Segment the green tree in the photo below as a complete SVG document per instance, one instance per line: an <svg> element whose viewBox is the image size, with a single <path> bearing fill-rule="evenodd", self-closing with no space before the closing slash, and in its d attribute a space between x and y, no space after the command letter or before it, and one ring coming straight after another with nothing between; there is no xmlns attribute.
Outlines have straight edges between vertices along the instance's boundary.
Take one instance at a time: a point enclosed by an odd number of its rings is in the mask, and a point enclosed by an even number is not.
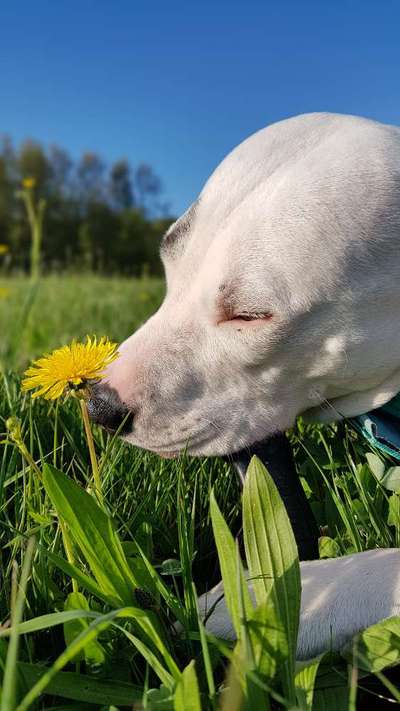
<svg viewBox="0 0 400 711"><path fill-rule="evenodd" d="M79 199L84 205L88 205L93 202L102 202L105 197L104 175L105 171L105 165L102 159L94 152L85 152L82 156L77 166L77 187Z"/></svg>
<svg viewBox="0 0 400 711"><path fill-rule="evenodd" d="M156 208L158 199L162 191L162 184L160 179L154 172L152 167L146 163L140 163L135 172L134 186L137 197L137 204L147 213L151 213Z"/></svg>
<svg viewBox="0 0 400 711"><path fill-rule="evenodd" d="M71 178L73 166L73 162L67 151L55 145L52 145L49 150L50 176L50 191L52 194L68 196L71 192Z"/></svg>
<svg viewBox="0 0 400 711"><path fill-rule="evenodd" d="M10 189L10 183L8 178L6 162L3 156L0 156L0 243L9 243L9 233L11 221L10 206L11 202Z"/></svg>
<svg viewBox="0 0 400 711"><path fill-rule="evenodd" d="M15 196L20 194L24 178L33 178L32 198L37 202L46 200L42 250L42 266L44 271L54 269L91 269L100 271L140 275L145 270L156 275L162 272L158 253L160 239L170 223L169 219L155 219L164 212L159 202L162 197L162 184L150 165L141 162L134 172L127 160L115 161L108 170L102 158L94 152L85 152L76 164L64 149L53 145L46 151L37 141L29 140L16 149L8 137L0 137L0 242L9 244L11 268L28 270L31 241L28 220L21 201Z"/></svg>
<svg viewBox="0 0 400 711"><path fill-rule="evenodd" d="M112 207L118 211L120 211L131 208L134 203L131 174L129 163L125 160L119 160L112 165L110 172L110 177L109 188Z"/></svg>

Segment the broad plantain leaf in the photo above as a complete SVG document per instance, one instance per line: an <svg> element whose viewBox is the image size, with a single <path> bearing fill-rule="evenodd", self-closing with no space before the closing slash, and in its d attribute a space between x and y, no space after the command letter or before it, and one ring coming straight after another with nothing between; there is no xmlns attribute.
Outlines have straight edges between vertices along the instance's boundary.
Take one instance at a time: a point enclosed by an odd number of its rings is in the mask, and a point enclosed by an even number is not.
<svg viewBox="0 0 400 711"><path fill-rule="evenodd" d="M339 546L335 540L327 536L321 536L318 541L319 547L319 556L322 560L322 558L334 558L340 556L340 550Z"/></svg>
<svg viewBox="0 0 400 711"><path fill-rule="evenodd" d="M393 493L389 500L389 511L388 516L387 523L400 529L400 494Z"/></svg>
<svg viewBox="0 0 400 711"><path fill-rule="evenodd" d="M400 617L390 617L368 628L357 635L353 639L342 651L342 655L351 662L354 660L359 667L364 670L370 672L378 672L390 666L400 664Z"/></svg>
<svg viewBox="0 0 400 711"><path fill-rule="evenodd" d="M93 497L86 492L70 478L50 465L45 464L43 468L43 481L46 491L56 510L59 517L67 524L70 536L85 558L102 592L117 605L126 604L131 604L133 600L133 589L138 586L122 548L121 542L115 530L113 520L98 505Z"/></svg>
<svg viewBox="0 0 400 711"><path fill-rule="evenodd" d="M99 665L104 663L106 656L104 648L97 639L89 642L76 656L73 661L78 661L85 660L91 664ZM89 623L87 619L83 618L79 618L64 623L64 638L67 647L84 630L89 627ZM72 592L67 597L64 606L64 610L85 610L89 611L89 605L84 595L79 592Z"/></svg>
<svg viewBox="0 0 400 711"><path fill-rule="evenodd" d="M76 566L69 563L66 559L47 549L39 545L40 549L54 565L66 574L71 578L76 580L84 589L97 597L107 604L111 606L113 605L113 598L108 597L99 586L94 579L84 573Z"/></svg>
<svg viewBox="0 0 400 711"><path fill-rule="evenodd" d="M177 685L174 697L174 707L175 711L201 711L201 702L195 667L195 663L193 659L182 673L181 678Z"/></svg>
<svg viewBox="0 0 400 711"><path fill-rule="evenodd" d="M247 622L247 628L251 643L254 659L256 669L262 674L264 678L273 679L278 669L286 660L289 654L287 636L286 631L277 616L276 608L270 598L268 598L256 608Z"/></svg>
<svg viewBox="0 0 400 711"><path fill-rule="evenodd" d="M148 711L174 711L174 703L173 694L168 688L162 685L158 688L147 689L143 695L143 707Z"/></svg>
<svg viewBox="0 0 400 711"><path fill-rule="evenodd" d="M212 525L216 544L224 588L224 593L227 607L238 639L241 639L241 619L238 589L238 566L239 564L241 577L243 575L243 571L241 563L237 559L236 545L233 537L222 515L217 503L213 492L211 492L210 509ZM247 587L246 585L243 594L243 602L244 610L246 615L251 615L253 607Z"/></svg>
<svg viewBox="0 0 400 711"><path fill-rule="evenodd" d="M270 475L257 457L253 457L248 468L243 492L243 521L246 555L253 581L254 590L258 604L263 604L269 596L275 608L277 617L286 633L289 653L283 669L283 678L286 695L294 699L294 682L295 660L300 609L301 582L297 548L287 513L278 491Z"/></svg>
<svg viewBox="0 0 400 711"><path fill-rule="evenodd" d="M394 492L400 492L400 466L396 466L388 469L381 481L381 484L387 489Z"/></svg>
<svg viewBox="0 0 400 711"><path fill-rule="evenodd" d="M385 472L385 465L379 456L369 451L366 455L367 461L370 469L379 482L383 479Z"/></svg>
<svg viewBox="0 0 400 711"><path fill-rule="evenodd" d="M296 664L295 683L297 702L301 711L312 711L315 682L320 664L325 655L322 654L312 660L308 660L305 662L299 662Z"/></svg>

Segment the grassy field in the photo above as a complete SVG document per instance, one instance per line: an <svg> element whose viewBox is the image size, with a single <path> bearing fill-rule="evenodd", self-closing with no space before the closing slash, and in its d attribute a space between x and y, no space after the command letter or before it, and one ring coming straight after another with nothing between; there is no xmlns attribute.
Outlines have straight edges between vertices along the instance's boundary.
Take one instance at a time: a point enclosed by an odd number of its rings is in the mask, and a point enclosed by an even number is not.
<svg viewBox="0 0 400 711"><path fill-rule="evenodd" d="M0 533L2 540L2 583L0 593L0 665L4 673L0 711L29 708L78 709L116 708L187 709L280 708L283 694L291 708L354 709L357 681L354 673L347 682L347 660L329 657L307 671L316 677L314 697L298 691L306 681L283 674L293 655L293 639L281 668L263 650L262 663L253 665L242 656L253 631L250 622L243 625L241 672L231 673L229 687L236 690L235 700L223 691L226 670L233 653L228 647L207 637L197 619L193 582L199 594L221 577L215 538L234 563L234 545L214 508L213 531L209 504L212 487L223 517L234 535L240 532L242 514L238 484L228 465L219 459L164 461L151 454L128 447L95 427L94 436L101 469L104 505L95 504L88 448L76 400L51 404L20 394L20 372L33 357L87 334L107 335L119 342L136 329L161 302L164 288L162 281L109 279L82 275L44 278L35 292L24 279L0 279L0 286L8 290L8 296L0 301L0 359L4 374L0 382ZM380 485L367 463L365 445L347 425L318 428L298 423L291 435L299 473L321 529L321 554L328 557L371 548L400 545L400 495ZM358 708L379 703L376 693L395 699L396 670L381 678L382 663L378 670L380 678L359 675ZM24 444L39 469L25 460L5 424L10 417L17 418ZM280 531L286 546L283 575L289 588L294 583L288 571L293 569L291 531ZM14 631L19 617L27 621L18 634L9 635L10 606ZM171 625L178 618L186 633L178 637ZM260 521L268 538L272 522ZM254 486L267 486L255 471ZM34 537L34 551L26 542ZM277 563L272 553L271 571ZM276 660L283 652L276 647Z"/></svg>
<svg viewBox="0 0 400 711"><path fill-rule="evenodd" d="M82 339L88 334L107 335L113 340L120 342L136 330L161 303L165 287L161 280L151 279L137 280L116 278L106 279L92 275L61 277L53 275L42 280L37 290L29 288L29 281L21 278L11 279L0 278L0 286L8 295L2 299L0 291L0 319L2 338L0 345L0 356L6 369L21 370L30 359L74 339Z"/></svg>

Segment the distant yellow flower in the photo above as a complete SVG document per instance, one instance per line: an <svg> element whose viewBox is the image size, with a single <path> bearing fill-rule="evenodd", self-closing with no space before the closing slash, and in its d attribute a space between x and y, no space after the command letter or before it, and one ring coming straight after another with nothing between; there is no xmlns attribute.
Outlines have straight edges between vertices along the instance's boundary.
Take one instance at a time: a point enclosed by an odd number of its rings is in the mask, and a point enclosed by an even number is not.
<svg viewBox="0 0 400 711"><path fill-rule="evenodd" d="M0 287L0 300L8 298L8 297L10 294L10 289L9 289L5 287Z"/></svg>
<svg viewBox="0 0 400 711"><path fill-rule="evenodd" d="M102 337L98 342L96 338L91 339L88 335L86 343L78 343L74 341L68 346L64 346L37 360L32 365L25 373L25 378L22 383L22 390L27 391L38 388L32 397L42 396L46 399L57 399L65 393L80 391L79 395L84 395L85 388L90 381L101 379L104 375L103 370L119 355L116 351L116 344L109 341L107 337Z"/></svg>
<svg viewBox="0 0 400 711"><path fill-rule="evenodd" d="M33 177L28 177L23 179L22 184L24 188L29 190L34 188L36 184L36 179Z"/></svg>
<svg viewBox="0 0 400 711"><path fill-rule="evenodd" d="M2 256L8 253L9 249L8 245L4 244L0 244L0 256Z"/></svg>

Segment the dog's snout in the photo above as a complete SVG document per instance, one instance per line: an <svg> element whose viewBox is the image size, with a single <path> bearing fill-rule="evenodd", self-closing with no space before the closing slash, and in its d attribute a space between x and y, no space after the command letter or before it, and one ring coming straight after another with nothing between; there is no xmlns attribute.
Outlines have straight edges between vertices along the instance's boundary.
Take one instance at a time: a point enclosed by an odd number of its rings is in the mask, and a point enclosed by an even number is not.
<svg viewBox="0 0 400 711"><path fill-rule="evenodd" d="M97 384L92 389L91 396L87 404L89 415L92 421L104 427L108 430L114 432L119 430L119 435L131 431L133 422L133 411L128 408L121 400L117 392L112 388L106 384Z"/></svg>

